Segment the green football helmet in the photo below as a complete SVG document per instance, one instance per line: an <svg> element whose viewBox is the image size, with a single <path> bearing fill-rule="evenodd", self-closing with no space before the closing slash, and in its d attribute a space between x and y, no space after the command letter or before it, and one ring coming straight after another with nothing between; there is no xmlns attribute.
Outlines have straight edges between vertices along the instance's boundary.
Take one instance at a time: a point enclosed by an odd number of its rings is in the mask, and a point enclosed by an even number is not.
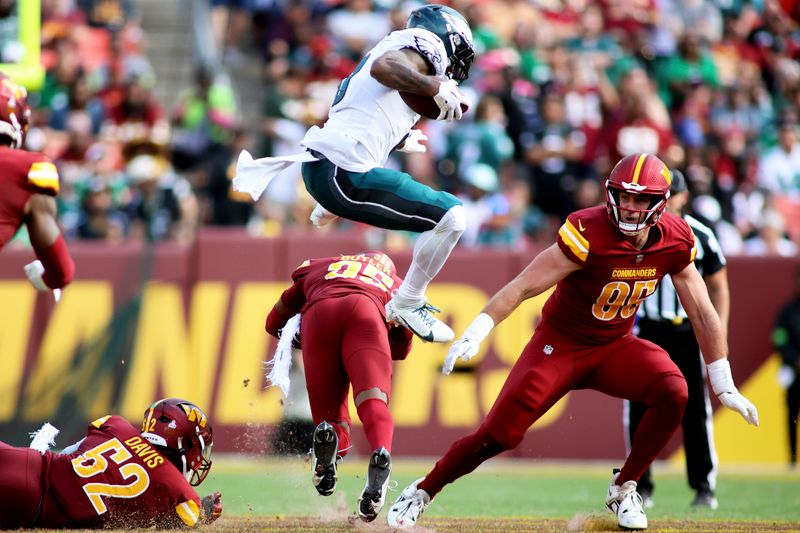
<svg viewBox="0 0 800 533"><path fill-rule="evenodd" d="M439 37L444 44L448 59L448 66L444 74L460 83L468 78L470 68L475 56L473 45L472 32L465 18L457 11L449 7L441 5L426 5L411 12L405 28L420 28L430 31Z"/></svg>

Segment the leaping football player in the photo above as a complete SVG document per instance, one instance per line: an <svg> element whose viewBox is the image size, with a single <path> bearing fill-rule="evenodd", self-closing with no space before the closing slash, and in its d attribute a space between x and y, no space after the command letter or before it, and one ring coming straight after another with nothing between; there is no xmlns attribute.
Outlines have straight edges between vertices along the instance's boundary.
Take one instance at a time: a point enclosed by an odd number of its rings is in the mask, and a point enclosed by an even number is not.
<svg viewBox="0 0 800 533"><path fill-rule="evenodd" d="M425 295L426 288L443 266L465 228L465 214L460 201L449 193L435 190L414 180L409 174L383 167L394 148L408 152L425 152L425 136L415 126L421 116L404 103L399 90L433 98L440 110L439 120L459 120L462 116L461 104L468 102L457 86L467 78L474 56L472 33L465 18L452 8L440 5L426 5L411 12L404 30L393 32L375 46L340 84L324 127L311 127L301 144L307 151L304 157L251 159L244 151L240 157L234 187L258 197L271 179L293 162L303 161L302 173L306 188L319 204L310 217L317 226L338 216L385 229L418 232L411 265L396 295L386 306L387 318L407 327L422 339L431 342L450 342L454 331L432 314L438 310L428 304Z"/></svg>
<svg viewBox="0 0 800 533"><path fill-rule="evenodd" d="M647 404L648 408L639 425L629 456L620 470L615 470L604 502L623 529L646 529L648 524L636 482L673 435L680 422L689 395L684 377L664 349L630 334L639 304L656 290L662 278L669 273L684 309L695 326L696 337L706 360L711 386L723 405L741 414L749 424L758 425L757 409L737 389L732 378L721 321L710 300L705 283L694 265L695 238L687 222L665 211L672 176L664 163L655 156L641 153L628 156L617 163L606 182L606 205L572 212L558 232L557 241L537 256L518 276L496 293L449 351L442 371L449 373L458 359L470 360L494 326L511 314L523 301L556 286L544 306L540 322L509 375L495 403L481 425L473 433L455 442L429 473L406 488L390 508L387 519L393 528L413 525L434 497L449 483L470 472L491 457L517 446L530 426L572 389L593 389L609 395Z"/></svg>

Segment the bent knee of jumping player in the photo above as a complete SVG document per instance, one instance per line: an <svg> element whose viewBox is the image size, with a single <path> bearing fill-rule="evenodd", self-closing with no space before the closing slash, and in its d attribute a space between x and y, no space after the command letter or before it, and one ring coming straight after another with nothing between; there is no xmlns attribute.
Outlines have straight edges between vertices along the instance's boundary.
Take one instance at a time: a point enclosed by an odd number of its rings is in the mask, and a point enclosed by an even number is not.
<svg viewBox="0 0 800 533"><path fill-rule="evenodd" d="M466 229L466 214L463 205L459 204L452 207L445 213L434 229L434 231L444 231L456 234L460 236Z"/></svg>

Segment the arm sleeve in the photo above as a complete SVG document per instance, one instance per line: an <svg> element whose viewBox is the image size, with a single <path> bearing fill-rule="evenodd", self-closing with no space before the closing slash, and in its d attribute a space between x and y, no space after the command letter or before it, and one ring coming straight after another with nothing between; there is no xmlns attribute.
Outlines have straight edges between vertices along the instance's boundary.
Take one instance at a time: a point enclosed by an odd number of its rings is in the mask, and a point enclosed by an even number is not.
<svg viewBox="0 0 800 533"><path fill-rule="evenodd" d="M58 289L62 288L71 282L74 276L75 268L74 262L69 254L63 235L59 234L55 242L47 248L35 249L36 255L41 262L45 270L42 278L47 287L54 289Z"/></svg>
<svg viewBox="0 0 800 533"><path fill-rule="evenodd" d="M265 330L274 337L279 338L279 333L289 319L296 314L299 313L306 301L304 290L304 282L308 269L309 262L305 262L295 270L292 276L294 284L283 292L279 300L271 310L266 319Z"/></svg>

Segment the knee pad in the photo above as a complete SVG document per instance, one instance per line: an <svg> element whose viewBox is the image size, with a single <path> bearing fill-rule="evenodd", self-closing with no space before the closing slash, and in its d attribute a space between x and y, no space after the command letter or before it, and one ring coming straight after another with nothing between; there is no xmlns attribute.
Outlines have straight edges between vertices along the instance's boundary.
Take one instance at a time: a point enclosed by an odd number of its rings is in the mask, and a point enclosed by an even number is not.
<svg viewBox="0 0 800 533"><path fill-rule="evenodd" d="M462 205L456 205L448 210L436 226L435 231L446 231L460 235L466 230L466 217L464 209Z"/></svg>

